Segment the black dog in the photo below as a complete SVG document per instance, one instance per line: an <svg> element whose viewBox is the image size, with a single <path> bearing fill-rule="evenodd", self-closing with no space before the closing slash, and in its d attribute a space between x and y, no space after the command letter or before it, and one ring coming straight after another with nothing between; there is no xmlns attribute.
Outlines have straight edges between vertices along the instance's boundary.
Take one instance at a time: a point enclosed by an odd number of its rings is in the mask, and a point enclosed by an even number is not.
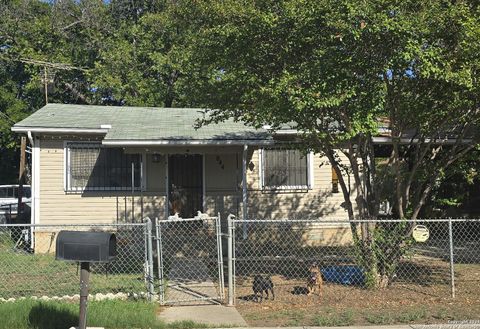
<svg viewBox="0 0 480 329"><path fill-rule="evenodd" d="M275 300L274 287L271 277L263 277L257 274L254 278L252 287L254 294L254 299L256 302L262 302L263 298L263 292L267 293L266 294L266 299L270 298L269 297L269 292L270 290L272 296L272 300ZM260 301L258 299L260 293Z"/></svg>

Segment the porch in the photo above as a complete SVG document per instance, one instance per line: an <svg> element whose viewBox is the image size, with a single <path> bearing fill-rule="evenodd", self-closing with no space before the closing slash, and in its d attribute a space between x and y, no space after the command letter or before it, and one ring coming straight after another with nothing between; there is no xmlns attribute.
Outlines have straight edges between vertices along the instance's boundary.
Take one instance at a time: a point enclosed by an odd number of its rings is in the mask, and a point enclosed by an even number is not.
<svg viewBox="0 0 480 329"><path fill-rule="evenodd" d="M157 147L107 147L97 143L69 142L65 149L67 159L66 188L67 193L80 193L82 197L116 197L116 222L138 222L146 217L164 219L172 216L187 218L197 216L198 212L214 215L218 213L223 215L232 214L238 217L242 215L247 207L247 172L254 150L253 146L233 145Z"/></svg>

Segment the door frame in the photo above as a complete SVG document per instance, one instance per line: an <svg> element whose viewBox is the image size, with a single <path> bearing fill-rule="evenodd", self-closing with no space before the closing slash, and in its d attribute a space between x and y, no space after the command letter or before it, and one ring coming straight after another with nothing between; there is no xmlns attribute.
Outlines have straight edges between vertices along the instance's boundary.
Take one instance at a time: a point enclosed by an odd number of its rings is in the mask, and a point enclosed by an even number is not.
<svg viewBox="0 0 480 329"><path fill-rule="evenodd" d="M165 219L168 219L170 210L169 202L170 200L169 193L170 195L170 186L169 167L170 163L169 159L170 155L197 155L201 156L202 160L202 203L201 201L202 207L202 212L205 212L206 204L206 185L205 162L206 164L205 157L205 153L197 152L191 153L165 153L165 184L166 194L165 201L166 199L165 208Z"/></svg>

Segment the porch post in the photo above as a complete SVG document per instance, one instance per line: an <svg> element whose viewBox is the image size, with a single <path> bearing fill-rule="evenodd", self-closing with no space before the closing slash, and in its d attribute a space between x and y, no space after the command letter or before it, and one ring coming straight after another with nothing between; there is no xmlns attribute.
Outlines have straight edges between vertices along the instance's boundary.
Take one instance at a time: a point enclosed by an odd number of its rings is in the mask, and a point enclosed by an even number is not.
<svg viewBox="0 0 480 329"><path fill-rule="evenodd" d="M168 219L169 215L169 169L168 167L169 163L168 158L169 156L167 152L165 155L165 200L165 219Z"/></svg>
<svg viewBox="0 0 480 329"><path fill-rule="evenodd" d="M38 197L37 190L38 192L37 181L38 177L37 172L38 172L37 167L39 166L38 159L39 148L38 147L38 140L32 138L33 144L31 145L32 149L32 168L31 191L31 224L38 224L37 217L37 210L38 212L37 201Z"/></svg>
<svg viewBox="0 0 480 329"><path fill-rule="evenodd" d="M39 206L40 204L39 199L40 195L39 193L40 189L39 185L40 181L40 141L37 137L33 137L30 131L28 131L28 137L30 141L32 149L32 167L31 171L32 175L31 182L31 214L30 223L36 225L34 224L39 224L40 220ZM30 229L31 244L30 246L34 251L35 245L35 241L36 237L34 233L36 227L32 226ZM65 156L67 156L67 149L65 146L64 151ZM69 162L66 162L68 166L68 174L70 166ZM65 176L65 183L66 180L69 176Z"/></svg>
<svg viewBox="0 0 480 329"><path fill-rule="evenodd" d="M248 211L247 204L248 200L247 189L247 157L248 145L245 144L243 148L242 167L242 191L243 213L243 221L244 219L243 228L243 236L245 240L247 236L247 231L246 222L245 222L248 218Z"/></svg>
<svg viewBox="0 0 480 329"><path fill-rule="evenodd" d="M131 183L132 187L131 192L131 199L132 205L131 203L132 209L131 208L132 216L132 223L135 223L135 215L134 210L135 206L134 199L135 187L134 189L135 183L135 177L134 170L135 166L133 161L132 160L131 167Z"/></svg>

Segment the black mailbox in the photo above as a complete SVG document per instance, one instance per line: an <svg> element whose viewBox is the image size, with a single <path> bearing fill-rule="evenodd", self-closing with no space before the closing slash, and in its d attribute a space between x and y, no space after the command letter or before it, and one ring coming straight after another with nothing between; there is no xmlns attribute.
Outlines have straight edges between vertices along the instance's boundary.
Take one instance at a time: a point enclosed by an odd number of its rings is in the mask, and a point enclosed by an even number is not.
<svg viewBox="0 0 480 329"><path fill-rule="evenodd" d="M115 259L117 253L116 248L116 237L114 233L98 232L68 231L60 231L57 237L56 244L56 260L62 260L84 262L109 262Z"/></svg>

